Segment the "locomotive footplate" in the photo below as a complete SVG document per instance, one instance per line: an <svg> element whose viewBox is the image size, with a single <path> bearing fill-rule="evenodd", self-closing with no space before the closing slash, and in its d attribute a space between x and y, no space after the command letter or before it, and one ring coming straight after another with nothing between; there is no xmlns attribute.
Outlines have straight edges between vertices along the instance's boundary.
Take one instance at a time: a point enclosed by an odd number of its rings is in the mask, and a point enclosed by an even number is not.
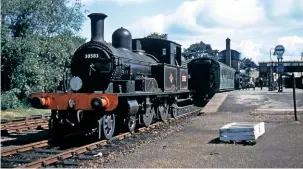
<svg viewBox="0 0 303 169"><path fill-rule="evenodd" d="M163 93L165 92L147 92L137 91L133 93L117 93L117 94L119 97L122 96L120 97L133 96L131 97L136 96L156 96L160 97L163 96L163 97L167 96L176 95L185 94L189 94L189 90L185 90L183 91L169 92Z"/></svg>
<svg viewBox="0 0 303 169"><path fill-rule="evenodd" d="M31 95L31 103L33 107L42 109L63 110L71 109L78 110L90 110L101 109L105 111L111 111L115 109L117 107L118 103L118 95L116 94L97 94L77 93L37 93Z"/></svg>

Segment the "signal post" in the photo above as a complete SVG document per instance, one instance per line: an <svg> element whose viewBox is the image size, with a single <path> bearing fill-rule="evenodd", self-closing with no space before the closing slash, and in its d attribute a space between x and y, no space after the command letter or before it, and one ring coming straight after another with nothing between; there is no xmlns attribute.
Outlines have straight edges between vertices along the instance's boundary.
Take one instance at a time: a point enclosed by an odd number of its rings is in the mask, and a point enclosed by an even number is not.
<svg viewBox="0 0 303 169"><path fill-rule="evenodd" d="M278 87L278 92L282 92L283 91L282 78L281 74L284 72L284 66L282 62L283 58L284 57L282 57L285 51L285 50L284 46L280 45L277 45L275 48L275 53L277 56L278 61L277 72L279 74Z"/></svg>

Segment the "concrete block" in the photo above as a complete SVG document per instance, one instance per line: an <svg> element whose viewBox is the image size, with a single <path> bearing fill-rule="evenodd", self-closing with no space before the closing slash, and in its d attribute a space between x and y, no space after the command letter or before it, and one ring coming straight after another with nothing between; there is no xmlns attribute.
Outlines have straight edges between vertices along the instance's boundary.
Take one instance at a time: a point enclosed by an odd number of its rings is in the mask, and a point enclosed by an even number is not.
<svg viewBox="0 0 303 169"><path fill-rule="evenodd" d="M230 123L226 125L225 125L219 129L220 140L223 141L237 141L254 140L258 140L256 139L265 133L265 123L263 122L233 122L235 123Z"/></svg>

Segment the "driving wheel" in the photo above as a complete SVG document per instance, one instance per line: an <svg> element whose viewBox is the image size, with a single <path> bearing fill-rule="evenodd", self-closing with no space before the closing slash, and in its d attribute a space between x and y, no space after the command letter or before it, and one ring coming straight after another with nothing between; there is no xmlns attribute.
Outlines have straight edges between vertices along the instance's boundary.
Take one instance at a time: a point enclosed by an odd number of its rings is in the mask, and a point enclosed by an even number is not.
<svg viewBox="0 0 303 169"><path fill-rule="evenodd" d="M145 114L142 114L141 117L141 121L143 125L143 126L147 127L152 123L154 112L154 108L149 107L148 109L147 107Z"/></svg>
<svg viewBox="0 0 303 169"><path fill-rule="evenodd" d="M157 108L159 120L164 121L167 119L168 113L168 108L167 104L161 104L163 105L159 105Z"/></svg>

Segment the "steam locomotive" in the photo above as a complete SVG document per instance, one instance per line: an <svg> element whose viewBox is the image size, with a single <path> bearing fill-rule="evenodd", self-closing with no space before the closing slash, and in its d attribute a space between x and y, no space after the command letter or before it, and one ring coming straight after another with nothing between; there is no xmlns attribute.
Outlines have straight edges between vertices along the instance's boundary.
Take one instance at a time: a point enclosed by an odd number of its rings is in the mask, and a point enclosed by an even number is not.
<svg viewBox="0 0 303 169"><path fill-rule="evenodd" d="M78 48L75 52L71 61L71 71L72 77L70 81L71 92L41 93L35 93L31 95L31 103L33 107L38 108L51 109L51 117L49 123L49 131L56 137L65 135L74 131L94 135L99 139L110 139L118 127L133 132L137 124L144 126L149 126L155 119L165 121L170 114L173 118L178 115L175 109L181 101L191 101L190 92L188 88L188 73L187 68L181 66L181 45L171 41L166 40L145 38L137 39L132 39L131 33L127 30L123 28L117 29L112 35L112 46L104 42L104 21L107 16L101 13L93 13L87 16L91 19L91 40Z"/></svg>

